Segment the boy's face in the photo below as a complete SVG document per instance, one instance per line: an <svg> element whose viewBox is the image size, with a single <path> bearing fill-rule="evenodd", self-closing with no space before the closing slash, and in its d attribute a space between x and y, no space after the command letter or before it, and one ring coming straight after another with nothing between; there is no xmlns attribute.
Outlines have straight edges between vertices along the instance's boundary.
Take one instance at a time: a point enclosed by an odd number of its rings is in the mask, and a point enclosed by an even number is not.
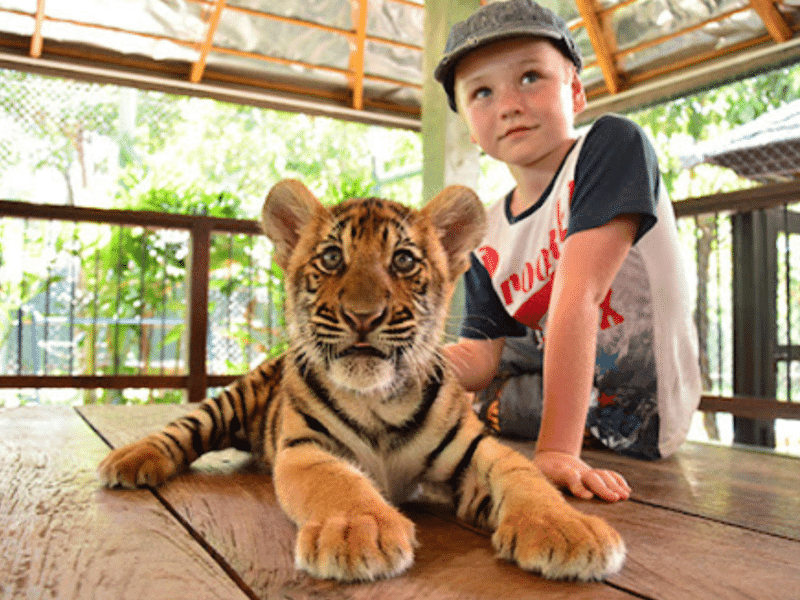
<svg viewBox="0 0 800 600"><path fill-rule="evenodd" d="M574 116L585 107L585 95L574 65L547 39L526 37L500 41L486 46L463 57L456 66L455 95L458 108L466 121L473 140L489 155L514 167L558 167L574 139Z"/></svg>

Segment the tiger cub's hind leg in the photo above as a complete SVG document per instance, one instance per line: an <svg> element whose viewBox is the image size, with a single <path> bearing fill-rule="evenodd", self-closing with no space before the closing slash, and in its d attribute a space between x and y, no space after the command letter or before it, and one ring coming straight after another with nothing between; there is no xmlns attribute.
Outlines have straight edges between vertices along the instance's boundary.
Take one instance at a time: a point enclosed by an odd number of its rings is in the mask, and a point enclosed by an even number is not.
<svg viewBox="0 0 800 600"><path fill-rule="evenodd" d="M522 568L552 579L599 580L619 572L625 557L625 546L619 534L603 519L584 514L570 506L560 493L528 459L490 437L486 437L477 446L473 459L461 482L458 507L459 516L495 530L491 540L499 557L516 563Z"/></svg>

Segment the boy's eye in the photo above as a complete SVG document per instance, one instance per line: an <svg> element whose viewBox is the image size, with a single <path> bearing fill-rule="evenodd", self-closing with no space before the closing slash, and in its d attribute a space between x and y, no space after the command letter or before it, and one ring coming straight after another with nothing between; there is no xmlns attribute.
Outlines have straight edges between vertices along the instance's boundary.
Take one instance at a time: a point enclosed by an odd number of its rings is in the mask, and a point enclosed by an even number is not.
<svg viewBox="0 0 800 600"><path fill-rule="evenodd" d="M482 99L488 97L491 93L491 89L487 87L479 88L473 92L473 99Z"/></svg>
<svg viewBox="0 0 800 600"><path fill-rule="evenodd" d="M521 81L523 85L525 84L529 84L533 83L539 79L539 77L536 73L532 72L528 72L523 75Z"/></svg>

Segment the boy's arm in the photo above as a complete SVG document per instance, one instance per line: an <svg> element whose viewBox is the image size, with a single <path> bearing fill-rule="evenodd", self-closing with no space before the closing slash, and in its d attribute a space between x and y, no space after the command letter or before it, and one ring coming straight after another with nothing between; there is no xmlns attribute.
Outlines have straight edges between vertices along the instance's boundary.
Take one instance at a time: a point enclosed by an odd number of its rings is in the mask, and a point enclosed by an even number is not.
<svg viewBox="0 0 800 600"><path fill-rule="evenodd" d="M459 382L469 391L476 391L482 389L488 385L497 372L505 341L505 337L494 339L480 339L460 338L458 343L445 346L444 354L451 366Z"/></svg>
<svg viewBox="0 0 800 600"><path fill-rule="evenodd" d="M594 376L599 307L605 297L633 242L640 219L639 215L620 215L603 226L578 232L566 238L555 278L550 305L544 354L544 401L542 422L537 446L536 463L554 483L568 487L573 494L586 498L596 494L605 500L614 501L627 498L631 490L620 474L594 469L579 459Z"/></svg>

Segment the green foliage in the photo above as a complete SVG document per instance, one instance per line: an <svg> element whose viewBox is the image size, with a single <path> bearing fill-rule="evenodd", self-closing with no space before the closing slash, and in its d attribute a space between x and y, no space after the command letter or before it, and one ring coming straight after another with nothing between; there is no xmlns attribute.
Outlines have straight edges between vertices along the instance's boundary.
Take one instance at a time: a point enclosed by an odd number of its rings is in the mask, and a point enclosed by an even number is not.
<svg viewBox="0 0 800 600"><path fill-rule="evenodd" d="M692 172L686 170L680 160L681 156L697 143L712 139L739 126L749 122L768 111L800 98L800 66L793 66L715 88L642 110L631 112L628 116L645 128L655 143L664 180L671 197L675 199L744 187L752 184L714 167Z"/></svg>

